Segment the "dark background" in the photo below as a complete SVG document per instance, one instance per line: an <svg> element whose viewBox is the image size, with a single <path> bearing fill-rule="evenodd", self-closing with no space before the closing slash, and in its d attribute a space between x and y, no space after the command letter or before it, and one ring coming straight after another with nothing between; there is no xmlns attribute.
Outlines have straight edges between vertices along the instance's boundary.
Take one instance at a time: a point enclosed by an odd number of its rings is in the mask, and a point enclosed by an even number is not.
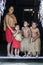
<svg viewBox="0 0 43 65"><path fill-rule="evenodd" d="M1 21L0 26L0 56L6 56L7 52L6 50L7 46L6 38L5 37L5 33L3 29L3 21L4 17L8 10L8 9L11 5L14 6L15 11L14 12L15 15L20 26L24 25L23 24L23 21L26 20L30 23L31 26L32 21L34 21L38 23L38 26L40 31L41 37L40 35L41 39L41 54L39 55L43 56L43 29L41 25L40 19L38 19L38 14L40 2L40 0L7 0L6 5L6 11L5 9L4 14ZM35 12L33 15L32 17L32 12L24 12L24 9L28 9L26 8L31 9L32 8Z"/></svg>

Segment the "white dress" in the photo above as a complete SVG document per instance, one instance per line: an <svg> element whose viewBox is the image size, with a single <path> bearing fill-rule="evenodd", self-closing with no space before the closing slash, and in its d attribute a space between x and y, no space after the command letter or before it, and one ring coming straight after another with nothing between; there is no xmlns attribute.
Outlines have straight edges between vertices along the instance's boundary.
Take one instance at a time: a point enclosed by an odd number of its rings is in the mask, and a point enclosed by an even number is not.
<svg viewBox="0 0 43 65"><path fill-rule="evenodd" d="M23 38L23 40L21 42L21 51L29 51L30 44L28 36L27 38Z"/></svg>
<svg viewBox="0 0 43 65"><path fill-rule="evenodd" d="M39 37L38 39L33 42L32 43L32 38L31 41L30 53L31 51L33 55L37 55L36 54L37 51L39 55L40 53L40 46L41 42Z"/></svg>

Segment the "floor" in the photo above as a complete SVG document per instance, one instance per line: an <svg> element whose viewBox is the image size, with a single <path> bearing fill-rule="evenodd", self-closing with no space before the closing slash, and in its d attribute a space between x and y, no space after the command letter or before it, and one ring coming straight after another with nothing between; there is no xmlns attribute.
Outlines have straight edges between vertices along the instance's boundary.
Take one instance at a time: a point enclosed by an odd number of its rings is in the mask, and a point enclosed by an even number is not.
<svg viewBox="0 0 43 65"><path fill-rule="evenodd" d="M0 65L43 65L43 63L11 63L5 62L7 63L3 62L0 62Z"/></svg>

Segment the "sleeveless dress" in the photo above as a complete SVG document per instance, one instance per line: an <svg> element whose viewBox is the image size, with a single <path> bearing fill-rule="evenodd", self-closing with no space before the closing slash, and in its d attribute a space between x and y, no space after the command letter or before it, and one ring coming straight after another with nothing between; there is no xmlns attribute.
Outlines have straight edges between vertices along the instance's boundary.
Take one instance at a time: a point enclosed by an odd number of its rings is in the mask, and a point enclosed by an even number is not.
<svg viewBox="0 0 43 65"><path fill-rule="evenodd" d="M15 38L13 38L12 47L12 48L16 48L20 49L20 43L22 39L20 34L17 34Z"/></svg>

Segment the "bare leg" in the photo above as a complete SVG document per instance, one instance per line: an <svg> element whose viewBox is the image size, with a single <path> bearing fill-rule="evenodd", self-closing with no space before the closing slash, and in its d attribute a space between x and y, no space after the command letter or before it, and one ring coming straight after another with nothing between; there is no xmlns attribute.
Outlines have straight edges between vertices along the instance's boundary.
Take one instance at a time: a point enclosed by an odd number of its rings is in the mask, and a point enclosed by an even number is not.
<svg viewBox="0 0 43 65"><path fill-rule="evenodd" d="M39 56L38 50L36 53L36 57Z"/></svg>
<svg viewBox="0 0 43 65"><path fill-rule="evenodd" d="M17 51L17 55L19 56L19 48Z"/></svg>
<svg viewBox="0 0 43 65"><path fill-rule="evenodd" d="M25 54L26 56L26 51Z"/></svg>
<svg viewBox="0 0 43 65"><path fill-rule="evenodd" d="M15 57L17 54L17 49L15 49Z"/></svg>
<svg viewBox="0 0 43 65"><path fill-rule="evenodd" d="M30 52L29 53L28 51L27 56L30 56Z"/></svg>
<svg viewBox="0 0 43 65"><path fill-rule="evenodd" d="M26 51L23 53L25 54L24 57L26 57Z"/></svg>
<svg viewBox="0 0 43 65"><path fill-rule="evenodd" d="M13 47L11 50L11 55L13 55Z"/></svg>
<svg viewBox="0 0 43 65"><path fill-rule="evenodd" d="M29 50L27 54L30 56L30 53Z"/></svg>
<svg viewBox="0 0 43 65"><path fill-rule="evenodd" d="M10 53L10 49L11 43L8 43L7 46L7 54L9 57Z"/></svg>

